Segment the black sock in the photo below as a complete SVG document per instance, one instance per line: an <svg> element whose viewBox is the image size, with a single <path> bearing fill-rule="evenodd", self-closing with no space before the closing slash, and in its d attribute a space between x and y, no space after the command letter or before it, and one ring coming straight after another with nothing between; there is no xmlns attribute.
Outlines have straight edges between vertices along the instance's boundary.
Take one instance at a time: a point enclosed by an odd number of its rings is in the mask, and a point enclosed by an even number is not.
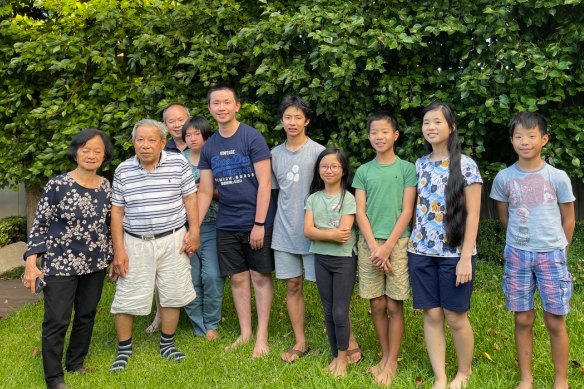
<svg viewBox="0 0 584 389"><path fill-rule="evenodd" d="M179 362L185 359L186 355L176 349L174 342L174 334L168 335L161 332L160 343L160 354L165 358L172 361Z"/></svg>
<svg viewBox="0 0 584 389"><path fill-rule="evenodd" d="M110 372L114 373L122 371L125 369L129 358L132 354L132 337L127 340L118 342L118 353L115 359L110 368Z"/></svg>

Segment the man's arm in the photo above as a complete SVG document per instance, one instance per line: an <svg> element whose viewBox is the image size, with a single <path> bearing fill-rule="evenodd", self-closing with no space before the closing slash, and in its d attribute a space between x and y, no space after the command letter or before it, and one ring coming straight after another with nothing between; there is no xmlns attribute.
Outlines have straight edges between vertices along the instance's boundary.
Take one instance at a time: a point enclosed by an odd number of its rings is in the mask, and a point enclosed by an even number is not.
<svg viewBox="0 0 584 389"><path fill-rule="evenodd" d="M111 214L111 223L110 228L112 237L114 253L114 258L109 273L110 277L114 280L119 276L124 278L128 270L129 259L125 249L124 240L123 217L124 219L124 207L120 206L112 205Z"/></svg>
<svg viewBox="0 0 584 389"><path fill-rule="evenodd" d="M256 205L255 221L262 223L266 221L267 214L270 202L271 190L271 168L270 159L265 159L254 163L255 174L258 181L258 187ZM250 245L253 250L258 250L262 248L264 243L265 228L254 224L250 234Z"/></svg>
<svg viewBox="0 0 584 389"><path fill-rule="evenodd" d="M575 217L574 202L567 203L559 203L561 217L562 227L564 231L566 238L568 242L568 246L570 245L575 227Z"/></svg>
<svg viewBox="0 0 584 389"><path fill-rule="evenodd" d="M189 226L188 230L184 238L180 253L186 252L189 256L193 254L200 245L200 232L198 211L197 192L195 192L183 197L183 201Z"/></svg>
<svg viewBox="0 0 584 389"><path fill-rule="evenodd" d="M213 176L212 171L208 169L200 170L200 182L198 187L197 198L197 205L198 211L197 216L198 220L197 224L200 226L209 208L214 193ZM189 224L190 226L190 219Z"/></svg>

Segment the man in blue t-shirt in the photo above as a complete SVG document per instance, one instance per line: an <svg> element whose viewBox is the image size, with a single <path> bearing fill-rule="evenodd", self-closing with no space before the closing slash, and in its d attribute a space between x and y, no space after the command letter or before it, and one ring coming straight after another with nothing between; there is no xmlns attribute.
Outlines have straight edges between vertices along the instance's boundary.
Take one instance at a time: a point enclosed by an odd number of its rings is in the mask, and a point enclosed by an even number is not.
<svg viewBox="0 0 584 389"><path fill-rule="evenodd" d="M198 167L200 171L200 215L205 215L211 201L214 186L218 189L219 194L217 220L217 251L222 275L230 276L234 302L240 326L241 334L231 346L232 350L252 339L251 313L251 296L250 277L254 288L258 321L257 335L252 357L256 358L269 354L268 337L268 325L273 295L272 272L274 268L274 260L271 245L272 228L275 210L270 194L271 188L271 178L270 151L261 134L255 129L238 121L235 117L241 106L237 91L231 86L222 84L212 87L207 94L208 107L210 112L217 122L219 130L209 138L202 149Z"/></svg>

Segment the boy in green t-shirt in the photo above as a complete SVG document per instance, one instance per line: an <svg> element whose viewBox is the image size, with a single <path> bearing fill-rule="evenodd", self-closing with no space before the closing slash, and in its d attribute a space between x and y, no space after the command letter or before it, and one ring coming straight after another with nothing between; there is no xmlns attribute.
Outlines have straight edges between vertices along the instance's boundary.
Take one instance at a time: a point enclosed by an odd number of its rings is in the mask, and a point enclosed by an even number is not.
<svg viewBox="0 0 584 389"><path fill-rule="evenodd" d="M408 226L413 215L416 196L417 177L414 164L402 160L395 154L394 145L399 136L397 121L389 112L379 112L372 115L367 123L368 139L377 153L374 159L358 168L353 182L357 207L356 216L360 231L358 245L359 295L370 300L373 324L382 350L382 360L369 370L379 385L390 386L397 369L397 360L404 332L403 300L409 298L410 292L407 258Z"/></svg>

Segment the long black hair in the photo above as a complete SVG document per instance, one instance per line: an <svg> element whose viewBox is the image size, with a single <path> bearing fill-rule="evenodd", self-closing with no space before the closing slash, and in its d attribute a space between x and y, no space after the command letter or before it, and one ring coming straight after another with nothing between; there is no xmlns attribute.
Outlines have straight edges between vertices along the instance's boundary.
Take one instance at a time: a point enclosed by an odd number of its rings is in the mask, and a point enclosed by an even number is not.
<svg viewBox="0 0 584 389"><path fill-rule="evenodd" d="M348 159L340 149L336 148L327 148L320 153L315 163L313 176L308 195L310 195L319 191L324 190L325 186L324 182L321 178L319 168L322 159L326 156L331 154L335 154L341 166L343 173L340 181L341 191L341 197L337 211L341 212L345 194L345 192L351 188L351 168Z"/></svg>
<svg viewBox="0 0 584 389"><path fill-rule="evenodd" d="M465 230L465 224L467 215L466 206L466 201L464 193L464 186L465 182L462 174L461 163L461 148L456 127L456 120L455 113L448 103L437 101L426 106L422 112L422 119L428 112L440 109L451 131L448 140L447 147L449 154L449 174L445 189L445 200L446 204L444 218L444 226L446 234L446 243L452 247L457 247L461 245L463 241ZM432 152L432 146L426 139L424 143L427 153Z"/></svg>

